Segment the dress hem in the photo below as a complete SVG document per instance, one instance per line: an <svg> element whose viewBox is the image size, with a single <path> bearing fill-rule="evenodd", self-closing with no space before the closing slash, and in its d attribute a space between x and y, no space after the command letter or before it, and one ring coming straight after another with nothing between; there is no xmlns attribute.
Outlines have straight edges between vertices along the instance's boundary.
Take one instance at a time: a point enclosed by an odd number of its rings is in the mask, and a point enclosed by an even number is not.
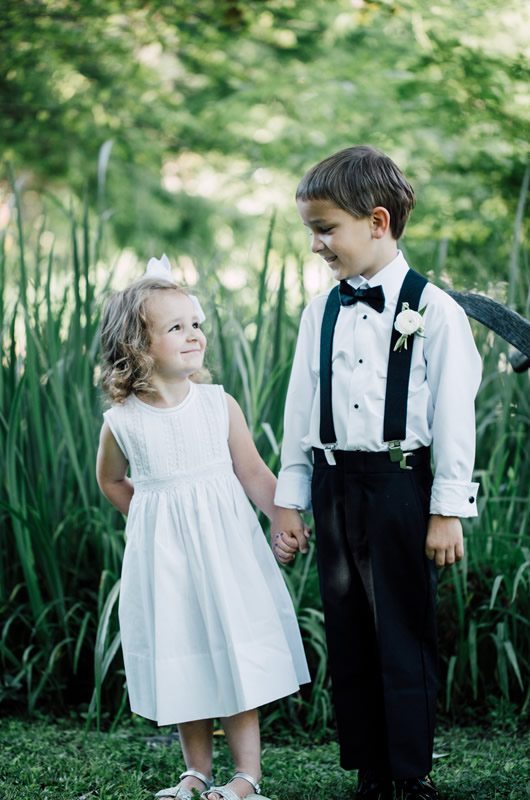
<svg viewBox="0 0 530 800"><path fill-rule="evenodd" d="M187 719L159 718L155 715L151 713L146 713L130 704L131 712L149 720L156 722L157 726L161 727L206 719L216 719L234 716L240 713L258 708L289 696L298 692L301 686L311 682L310 677L306 681L302 681L296 688L287 690L279 695L276 693L269 699L261 701L257 704L250 704L236 710L224 711L218 710L212 713L189 716Z"/></svg>

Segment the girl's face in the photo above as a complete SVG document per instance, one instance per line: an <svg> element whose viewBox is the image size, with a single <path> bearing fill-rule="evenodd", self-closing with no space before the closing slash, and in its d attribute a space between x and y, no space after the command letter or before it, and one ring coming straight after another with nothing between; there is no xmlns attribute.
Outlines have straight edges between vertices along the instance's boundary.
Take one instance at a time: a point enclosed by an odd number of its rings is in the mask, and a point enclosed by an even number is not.
<svg viewBox="0 0 530 800"><path fill-rule="evenodd" d="M149 330L151 341L149 352L155 361L154 372L164 379L187 378L202 367L206 342L206 338L200 327L195 307L189 297L178 291L165 290L153 293L146 302L146 312L149 322Z"/></svg>

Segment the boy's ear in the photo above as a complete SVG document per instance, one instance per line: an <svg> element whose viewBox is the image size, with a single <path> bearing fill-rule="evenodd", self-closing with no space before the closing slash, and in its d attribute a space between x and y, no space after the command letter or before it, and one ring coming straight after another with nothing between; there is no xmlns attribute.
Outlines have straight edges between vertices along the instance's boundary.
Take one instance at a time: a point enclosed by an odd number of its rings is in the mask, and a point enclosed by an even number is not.
<svg viewBox="0 0 530 800"><path fill-rule="evenodd" d="M386 208L381 206L373 208L370 219L372 231L372 238L379 239L383 238L390 229L390 214Z"/></svg>

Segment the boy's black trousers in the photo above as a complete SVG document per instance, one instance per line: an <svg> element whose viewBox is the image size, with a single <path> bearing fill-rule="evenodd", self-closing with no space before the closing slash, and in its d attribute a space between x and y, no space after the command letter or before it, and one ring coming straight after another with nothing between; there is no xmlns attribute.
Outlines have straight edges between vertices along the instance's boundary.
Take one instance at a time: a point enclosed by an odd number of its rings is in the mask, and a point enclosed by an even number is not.
<svg viewBox="0 0 530 800"><path fill-rule="evenodd" d="M314 450L312 493L319 576L324 608L329 658L342 767L346 769L371 768L397 779L424 776L431 770L437 684L436 616L436 567L424 554L432 479L429 448L422 448L407 459L410 470L390 461L388 452L335 451L336 466L329 466L322 450Z"/></svg>

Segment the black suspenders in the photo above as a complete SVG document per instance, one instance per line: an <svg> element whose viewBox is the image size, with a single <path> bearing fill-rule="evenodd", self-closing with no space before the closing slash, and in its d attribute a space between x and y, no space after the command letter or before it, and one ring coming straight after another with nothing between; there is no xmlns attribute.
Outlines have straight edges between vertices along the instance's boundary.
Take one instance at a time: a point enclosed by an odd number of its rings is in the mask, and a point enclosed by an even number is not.
<svg viewBox="0 0 530 800"><path fill-rule="evenodd" d="M326 304L321 328L320 363L320 440L325 450L334 449L337 444L332 411L332 355L334 331L340 308L339 286L337 285L331 290Z"/></svg>
<svg viewBox="0 0 530 800"><path fill-rule="evenodd" d="M401 443L406 437L406 428L408 389L413 344L414 340L413 335L407 349L393 350L400 335L393 326L389 351L383 431L383 440L389 443L389 447L391 460L400 461L402 466L406 466L406 461L401 450ZM334 331L340 308L339 288L337 285L329 294L322 321L320 355L320 440L330 463L334 462L328 456L337 444L332 412L332 355ZM402 309L403 302L408 302L410 310L418 310L420 298L427 281L423 276L409 268L403 282L396 307L394 321Z"/></svg>

